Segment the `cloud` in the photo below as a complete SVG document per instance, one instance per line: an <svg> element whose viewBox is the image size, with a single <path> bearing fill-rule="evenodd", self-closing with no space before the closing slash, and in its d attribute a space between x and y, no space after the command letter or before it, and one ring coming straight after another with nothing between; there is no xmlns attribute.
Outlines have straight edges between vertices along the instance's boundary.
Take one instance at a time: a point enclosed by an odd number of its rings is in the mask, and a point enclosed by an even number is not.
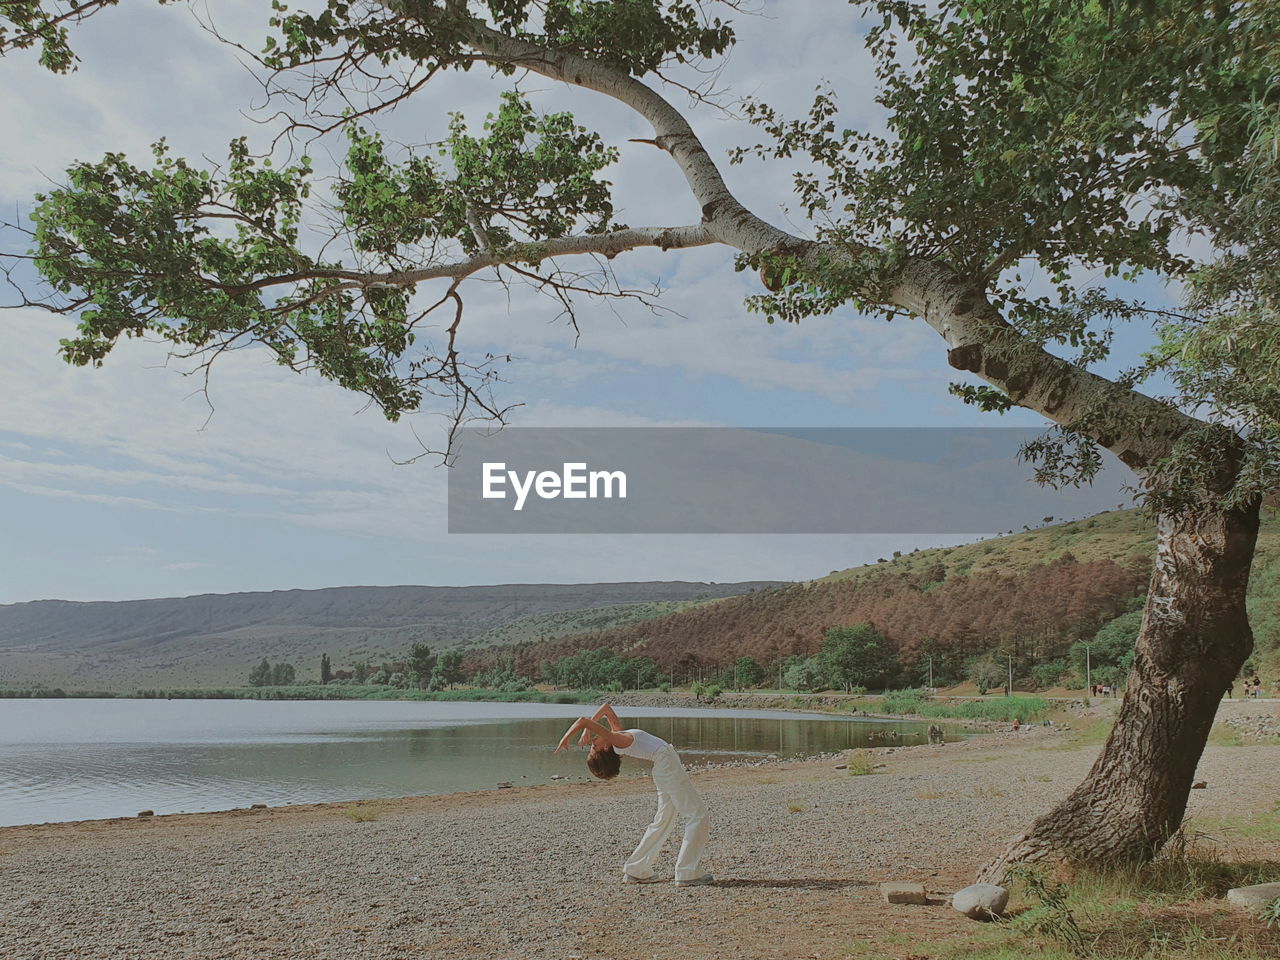
<svg viewBox="0 0 1280 960"><path fill-rule="evenodd" d="M57 341L72 330L69 320L18 310L1 323L0 504L57 503L50 524L78 505L85 532L64 525L55 531L65 550L110 566L110 558L133 557L139 571L129 588L102 568L78 567L74 585L37 522L21 551L48 559L46 580L20 581L28 595L148 594L156 589L247 589L349 582L491 582L498 580L738 579L804 576L903 547L908 538L794 537L449 537L445 532L446 473L429 462L397 466L422 451L416 435L437 444L443 424L428 414L394 425L331 383L285 370L256 350L233 351L218 360L207 399L162 345L130 340L95 370L69 368L58 357ZM583 306L579 339L550 303L522 288L468 283L464 347L516 355L500 394L519 425L747 425L765 409L777 424L814 416L833 424L871 416L898 423L973 422L970 410L937 406L950 376L940 340L921 323L869 320L846 310L793 325L770 326L742 306L760 287L754 275L734 272L730 251L706 249L680 253L636 252L612 263L625 286L664 285L669 313L653 314L635 304ZM0 123L22 135L0 140L0 202L23 206L72 162L120 150L144 164L150 143L165 135L177 156L222 158L229 138L244 133L261 145L272 132L239 115L260 90L232 55L179 8L143 4L110 9L75 31L83 67L71 77L52 77L22 53L0 60L0 85L23 94L0 99ZM824 78L846 91L840 123L879 124L867 58L849 55L859 20L855 9L824 4L768 2L763 16L740 19L741 44L721 74L720 87L759 95L790 115L801 115ZM677 167L653 147L627 140L650 135L645 122L607 98L528 76L518 80L544 110L568 109L622 149L623 160L612 172L620 218L633 224L695 222L701 215ZM511 81L477 71L442 77L414 105L381 121L391 136L419 144L440 135L450 109L465 112L475 128ZM760 216L785 227L794 165L749 163L723 168L728 183ZM666 88L717 157L761 138L759 129ZM212 8L225 32L256 50L267 13L258 0L224 0ZM222 554L200 539L214 526L227 534ZM332 143L314 153L321 166L343 145ZM146 570L164 568L173 576L148 582Z"/></svg>
<svg viewBox="0 0 1280 960"><path fill-rule="evenodd" d="M164 564L161 569L172 571L188 571L207 568L212 565L199 561L181 561Z"/></svg>

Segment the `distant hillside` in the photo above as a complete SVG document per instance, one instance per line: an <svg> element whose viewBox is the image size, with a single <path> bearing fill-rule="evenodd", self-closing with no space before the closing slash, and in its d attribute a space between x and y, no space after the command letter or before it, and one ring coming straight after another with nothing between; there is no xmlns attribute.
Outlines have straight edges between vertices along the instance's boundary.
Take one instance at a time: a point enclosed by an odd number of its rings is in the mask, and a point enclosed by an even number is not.
<svg viewBox="0 0 1280 960"><path fill-rule="evenodd" d="M924 550L884 558L882 562L836 572L817 581L784 585L744 596L695 605L669 615L517 647L518 667L535 673L540 663L585 649L609 648L624 656L653 656L662 668L683 676L700 666L724 666L740 655L752 655L765 664L795 654L812 654L826 629L868 620L898 648L904 663L919 663L931 653L939 670L958 674L965 659L996 650L1033 661L1062 657L1072 642L1091 637L1103 624L1127 610L1145 591L1155 544L1154 528L1138 510L1120 511L956 547ZM1280 644L1280 524L1268 518L1264 523L1250 591L1250 609L1260 651L1274 651Z"/></svg>
<svg viewBox="0 0 1280 960"><path fill-rule="evenodd" d="M773 582L720 583L640 582L563 585L531 584L460 587L346 587L116 602L40 601L0 606L0 686L46 685L130 690L139 687L217 686L243 683L252 664L264 657L296 664L300 678L317 675L320 656L329 652L336 668L365 659L379 661L402 655L413 642L424 642L435 648L460 645L477 638L550 638L668 613L678 605L700 599L725 597L777 585Z"/></svg>

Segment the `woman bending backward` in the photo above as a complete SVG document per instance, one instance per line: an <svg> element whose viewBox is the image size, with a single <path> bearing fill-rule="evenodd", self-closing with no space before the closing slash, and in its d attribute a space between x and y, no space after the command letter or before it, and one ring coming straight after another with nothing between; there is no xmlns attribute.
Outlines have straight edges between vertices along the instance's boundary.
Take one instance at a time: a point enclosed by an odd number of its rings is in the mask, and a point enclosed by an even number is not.
<svg viewBox="0 0 1280 960"><path fill-rule="evenodd" d="M610 704L603 704L591 718L583 717L574 722L561 739L556 752L565 749L576 734L580 734L579 745L591 744L586 766L595 777L606 780L617 776L620 766L620 754L653 763L652 778L658 793L658 811L623 869L623 883L658 883L662 878L655 874L654 867L679 812L686 822L676 865L675 878L677 886L695 886L711 884L714 878L701 867L708 829L705 807L673 746L660 738L640 729L624 729Z"/></svg>

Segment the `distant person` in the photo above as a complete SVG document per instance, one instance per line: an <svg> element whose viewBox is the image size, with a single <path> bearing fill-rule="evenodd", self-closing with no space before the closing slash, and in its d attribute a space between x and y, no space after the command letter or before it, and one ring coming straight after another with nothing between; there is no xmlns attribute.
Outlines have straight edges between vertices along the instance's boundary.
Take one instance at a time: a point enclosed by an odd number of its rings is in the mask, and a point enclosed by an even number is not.
<svg viewBox="0 0 1280 960"><path fill-rule="evenodd" d="M686 822L675 870L676 886L697 886L713 884L715 878L701 866L708 830L705 807L673 746L656 736L639 729L623 729L613 708L606 702L591 718L581 717L571 725L559 742L555 752L563 751L575 735L580 733L579 746L591 745L587 761L588 770L597 778L607 780L618 776L621 754L652 763L652 778L658 793L658 807L654 819L623 868L623 883L650 883L662 880L654 871L654 866L679 812ZM608 728L599 722L603 719L610 723Z"/></svg>
<svg viewBox="0 0 1280 960"><path fill-rule="evenodd" d="M1234 681L1230 682L1226 691L1226 695L1228 699L1233 699Z"/></svg>

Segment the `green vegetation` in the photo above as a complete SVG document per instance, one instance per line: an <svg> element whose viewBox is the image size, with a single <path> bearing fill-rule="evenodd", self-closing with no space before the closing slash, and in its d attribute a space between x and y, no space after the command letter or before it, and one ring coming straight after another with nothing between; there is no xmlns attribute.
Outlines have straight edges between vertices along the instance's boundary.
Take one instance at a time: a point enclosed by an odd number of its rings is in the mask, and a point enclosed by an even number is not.
<svg viewBox="0 0 1280 960"><path fill-rule="evenodd" d="M1094 683L1113 684L1123 684L1131 668L1135 652L1135 645L1142 619L1143 598L1136 598L1131 604L1131 609L1101 627L1091 642L1074 644L1070 651L1071 660L1077 675L1081 678L1090 677Z"/></svg>
<svg viewBox="0 0 1280 960"><path fill-rule="evenodd" d="M936 700L916 690L886 692L878 709L885 713L895 715L915 715L932 718L975 719L1010 722L1016 719L1026 722L1040 718L1049 711L1051 704L1043 698L1031 696L1013 696L979 700L956 700L952 701Z"/></svg>
<svg viewBox="0 0 1280 960"><path fill-rule="evenodd" d="M1271 811L1247 817L1196 818L1196 826L1217 835L1224 835L1271 843L1280 844L1280 801Z"/></svg>
<svg viewBox="0 0 1280 960"><path fill-rule="evenodd" d="M249 684L256 687L269 686L285 686L292 685L296 678L296 670L292 664L280 662L273 665L265 656L261 662L250 671L249 678Z"/></svg>
<svg viewBox="0 0 1280 960"><path fill-rule="evenodd" d="M141 690L131 695L111 694L107 696L130 696L147 699L249 699L272 700L390 700L564 703L588 703L600 697L600 691L592 689L547 692L530 689L507 691L471 688L447 690L417 690L385 686L333 685L313 685L283 687L204 689ZM51 694L37 691L29 695L40 697Z"/></svg>
<svg viewBox="0 0 1280 960"><path fill-rule="evenodd" d="M355 822L372 822L378 819L382 811L381 805L375 802L363 801L358 801L342 808L343 815Z"/></svg>
<svg viewBox="0 0 1280 960"><path fill-rule="evenodd" d="M961 927L953 936L927 942L913 936L910 955L933 960L1226 960L1268 960L1280 954L1280 929L1268 924L1268 916L1249 917L1222 905L1221 898L1229 887L1269 881L1280 868L1278 861L1227 863L1203 852L1189 852L1185 843L1175 839L1172 851L1143 869L1098 873L1078 873L1067 883L1056 883L1033 871L1022 871L1006 921ZM858 960L886 960L903 956L892 934L879 942L863 941L850 945L849 956Z"/></svg>
<svg viewBox="0 0 1280 960"><path fill-rule="evenodd" d="M847 758L847 775L852 776L870 775L874 773L877 765L875 756L870 750L858 750Z"/></svg>
<svg viewBox="0 0 1280 960"><path fill-rule="evenodd" d="M828 682L849 692L855 687L881 687L888 678L898 672L899 666L896 655L881 633L867 621L846 627L834 627L826 631L821 642L819 657L826 670Z"/></svg>
<svg viewBox="0 0 1280 960"><path fill-rule="evenodd" d="M0 688L0 698L11 699L44 698L66 698L89 699L112 698L128 696L117 691L85 690L65 690L60 687L48 688L40 687L30 688Z"/></svg>
<svg viewBox="0 0 1280 960"><path fill-rule="evenodd" d="M1006 535L953 547L933 548L911 551L880 565L871 564L835 571L815 582L874 579L900 573L909 573L919 576L922 589L934 587L959 574L959 568L968 565L970 574L989 573L1018 575L1035 565L1051 562L1069 554L1080 563L1104 561L1126 564L1135 558L1148 558L1154 553L1156 538L1154 524L1139 510L1105 511L1083 521L1051 524L1024 532L1009 531Z"/></svg>
<svg viewBox="0 0 1280 960"><path fill-rule="evenodd" d="M633 657L621 656L608 648L579 650L573 654L541 664L541 674L551 684L573 688L598 687L616 692L623 690L654 688L668 678L651 656Z"/></svg>
<svg viewBox="0 0 1280 960"><path fill-rule="evenodd" d="M566 636L595 633L617 626L644 621L676 612L693 604L715 601L654 601L617 604L526 616L494 627L467 640L465 647L504 646L557 639Z"/></svg>

